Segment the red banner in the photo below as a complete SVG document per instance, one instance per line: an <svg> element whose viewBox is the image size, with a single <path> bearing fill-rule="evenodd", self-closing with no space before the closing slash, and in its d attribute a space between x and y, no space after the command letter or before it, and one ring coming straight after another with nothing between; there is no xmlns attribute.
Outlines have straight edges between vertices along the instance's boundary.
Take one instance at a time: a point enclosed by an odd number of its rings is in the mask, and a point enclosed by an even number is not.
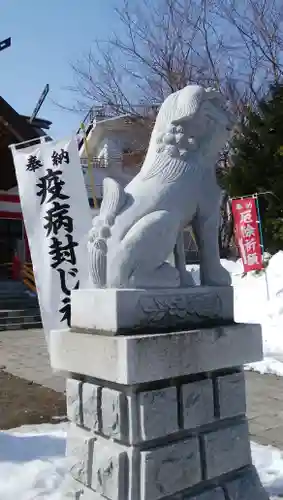
<svg viewBox="0 0 283 500"><path fill-rule="evenodd" d="M262 252L260 243L259 226L255 198L245 198L241 199L236 199L232 200L232 210L234 219L235 233L241 256L243 262L244 272L248 272L254 270L259 270L263 268L263 263Z"/></svg>

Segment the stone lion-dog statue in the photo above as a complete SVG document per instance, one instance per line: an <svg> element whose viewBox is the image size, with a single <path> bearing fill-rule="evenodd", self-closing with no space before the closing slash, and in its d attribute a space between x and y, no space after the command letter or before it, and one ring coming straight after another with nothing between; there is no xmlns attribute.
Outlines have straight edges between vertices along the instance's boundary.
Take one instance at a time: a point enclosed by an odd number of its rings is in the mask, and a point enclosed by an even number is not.
<svg viewBox="0 0 283 500"><path fill-rule="evenodd" d="M152 133L147 154L141 170L125 188L112 178L105 178L104 183L104 194L99 215L94 218L88 241L89 263L92 280L95 288L126 288L130 289L167 288L195 286L190 273L186 271L184 248L182 237L184 227L191 223L199 250L200 262L200 285L217 286L226 286L231 284L229 273L221 266L219 252L218 234L221 192L216 180L216 164L219 153L229 138L233 124L232 117L226 108L226 104L219 92L196 85L190 85L170 95L161 106Z"/></svg>

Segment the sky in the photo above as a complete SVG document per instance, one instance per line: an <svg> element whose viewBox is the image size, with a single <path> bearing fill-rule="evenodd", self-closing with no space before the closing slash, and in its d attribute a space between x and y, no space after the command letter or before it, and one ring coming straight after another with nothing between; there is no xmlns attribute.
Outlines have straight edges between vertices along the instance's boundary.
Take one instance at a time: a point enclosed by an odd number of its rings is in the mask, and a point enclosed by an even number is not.
<svg viewBox="0 0 283 500"><path fill-rule="evenodd" d="M62 138L76 131L80 123L80 118L77 114L60 109L55 103L70 107L75 104L75 96L65 89L74 84L74 75L70 64L76 61L91 47L95 40L107 39L110 35L117 22L115 17L114 8L121 0L0 0L0 41L12 36L12 47L0 52L0 94L17 112L27 115L31 114L43 89L48 82L50 86L50 92L38 115L54 122L50 134L55 138Z"/></svg>

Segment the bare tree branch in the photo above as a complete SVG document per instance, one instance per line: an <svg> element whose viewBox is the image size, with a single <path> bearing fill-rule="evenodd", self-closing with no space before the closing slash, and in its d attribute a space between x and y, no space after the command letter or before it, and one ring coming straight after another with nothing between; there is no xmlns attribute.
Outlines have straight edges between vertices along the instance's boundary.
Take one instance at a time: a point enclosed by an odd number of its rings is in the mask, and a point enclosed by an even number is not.
<svg viewBox="0 0 283 500"><path fill-rule="evenodd" d="M170 93L182 88L190 82L221 87L219 63L220 57L224 58L224 45L213 24L213 11L209 9L213 4L210 0L141 0L138 4L123 0L123 6L115 11L119 22L119 34L114 34L107 43L98 43L83 58L72 65L76 82L72 90L81 97L77 101L77 108L81 108L83 102L84 106L101 104L111 107L114 113L127 111L136 112L133 103L150 105L160 103Z"/></svg>
<svg viewBox="0 0 283 500"><path fill-rule="evenodd" d="M243 95L253 104L257 102L267 90L270 84L278 82L282 79L283 73L282 57L283 41L283 7L280 0L244 0L240 3L235 0L222 0L220 3L219 16L229 25L234 38L237 42L237 50L234 51L234 60L237 65L238 80L244 87Z"/></svg>
<svg viewBox="0 0 283 500"><path fill-rule="evenodd" d="M197 0L141 0L137 2L122 0L122 5L116 12L119 30L106 42L98 42L78 61L72 64L76 84L71 87L76 101L75 108L80 111L96 106L107 106L110 113L115 114L129 112L134 115L143 114L139 105L151 106L161 103L168 94L182 88L189 83L199 83L205 86L216 86L230 101L235 112L241 113L247 104L255 104L266 91L271 82L281 81L283 74L283 5L280 0Z"/></svg>

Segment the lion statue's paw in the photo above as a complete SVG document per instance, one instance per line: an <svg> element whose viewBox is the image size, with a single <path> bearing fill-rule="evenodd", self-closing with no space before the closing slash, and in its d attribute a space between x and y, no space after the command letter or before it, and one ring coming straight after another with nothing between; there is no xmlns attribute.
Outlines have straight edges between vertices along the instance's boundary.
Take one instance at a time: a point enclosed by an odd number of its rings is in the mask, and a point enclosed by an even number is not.
<svg viewBox="0 0 283 500"><path fill-rule="evenodd" d="M203 269L201 272L201 285L204 286L230 286L232 282L231 277L228 271L220 264L217 267L216 265L212 266L210 265L208 269L204 271Z"/></svg>

